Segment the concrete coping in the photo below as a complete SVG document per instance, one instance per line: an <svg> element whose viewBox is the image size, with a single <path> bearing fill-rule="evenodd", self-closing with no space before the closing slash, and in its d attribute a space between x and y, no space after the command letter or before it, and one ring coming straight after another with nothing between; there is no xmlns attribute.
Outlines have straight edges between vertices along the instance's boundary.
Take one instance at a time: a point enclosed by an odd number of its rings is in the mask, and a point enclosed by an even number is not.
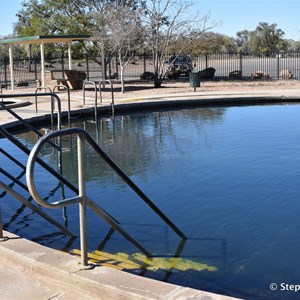
<svg viewBox="0 0 300 300"><path fill-rule="evenodd" d="M214 299L234 299L234 298L175 285L135 275L103 266L99 266L92 269L83 268L80 264L80 258L60 251L49 248L19 237L8 232L4 232L5 237L0 243L0 262L9 262L10 268L22 268L27 270L26 275L28 276L46 278L44 281L49 283L53 281L63 283L63 290L77 291L86 296L85 299L189 299L201 299L205 300ZM143 110L170 107L179 107L191 105L203 106L220 105L246 105L269 104L293 102L300 102L299 95L282 96L278 95L232 95L224 97L221 95L206 95L201 97L188 95L175 95L178 97L169 99L167 95L150 100L145 98L124 100L116 105L116 111L123 112L137 110ZM50 117L48 116L35 116L33 112L33 108L28 108L31 109L30 122L42 121ZM74 113L88 113L93 111L90 109L81 109L74 110ZM98 107L101 112L109 111L109 106L104 107ZM11 122L10 126L17 125L17 122ZM11 286L12 282L8 282L6 286ZM21 291L20 289L20 296L24 299ZM27 105L31 104L28 100Z"/></svg>
<svg viewBox="0 0 300 300"><path fill-rule="evenodd" d="M104 266L99 266L92 268L83 268L80 262L80 258L61 251L52 249L22 238L9 232L4 231L4 238L0 243L0 252L1 250L0 262L9 261L11 268L23 268L27 271L23 273L34 278L43 278L49 284L55 282L63 283L61 288L64 292L68 291L86 295L85 299L162 299L166 300L181 299L201 299L205 300L216 299L224 300L233 298L189 288L158 281L117 270ZM31 287L31 293L34 293L35 287ZM8 287L12 283L7 283Z"/></svg>

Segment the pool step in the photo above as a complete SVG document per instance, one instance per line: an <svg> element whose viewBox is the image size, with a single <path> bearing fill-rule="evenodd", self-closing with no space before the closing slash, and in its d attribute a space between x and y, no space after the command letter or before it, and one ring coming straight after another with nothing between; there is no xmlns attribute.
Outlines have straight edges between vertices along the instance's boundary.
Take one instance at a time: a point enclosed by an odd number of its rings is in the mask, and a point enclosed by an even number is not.
<svg viewBox="0 0 300 300"><path fill-rule="evenodd" d="M213 272L218 270L215 266L211 266L187 259L182 258L178 257L156 257L148 258L144 255L140 253L135 253L131 255L126 254L121 252L114 254L97 250L96 250L88 254L89 263L93 263L111 267L115 269L124 270L143 270L156 271L160 269L163 270L171 270L175 269L181 271L186 271L190 270L199 271L208 271ZM70 254L81 255L81 251L77 249L70 250Z"/></svg>

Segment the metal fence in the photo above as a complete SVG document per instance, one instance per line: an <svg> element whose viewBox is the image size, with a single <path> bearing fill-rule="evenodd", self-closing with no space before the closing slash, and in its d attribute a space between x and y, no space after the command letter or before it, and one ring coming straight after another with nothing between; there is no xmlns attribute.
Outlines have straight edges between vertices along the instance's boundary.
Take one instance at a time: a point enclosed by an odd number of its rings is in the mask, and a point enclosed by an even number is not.
<svg viewBox="0 0 300 300"><path fill-rule="evenodd" d="M229 78L230 72L236 71L240 71L243 79L251 78L251 74L259 71L269 75L270 78L276 80L283 79L281 73L284 70L289 70L293 79L300 79L300 53L281 53L271 56L255 56L240 54L219 53L217 54L200 56L195 60L196 68L200 70L210 67L216 68L215 76L221 78Z"/></svg>
<svg viewBox="0 0 300 300"><path fill-rule="evenodd" d="M228 79L231 71L239 71L242 79L246 79L251 78L252 73L259 71L269 75L271 79L282 79L281 70L289 70L294 79L300 79L300 53L292 53L280 53L273 56L253 56L242 54L219 53L199 56L193 58L194 71L200 71L204 69L212 67L216 70L214 78L221 79ZM88 80L98 80L103 79L104 71L106 79L119 79L120 75L120 67L116 57L105 57L106 64L103 69L101 65L101 57L90 57L86 56L84 59L74 61L71 68L85 72ZM31 59L27 58L14 60L14 77L16 86L34 85L37 81L41 79L41 62L39 57ZM131 59L129 64L124 70L124 74L125 80L137 80L144 71L153 72L153 64L150 56L142 55L137 55ZM54 71L59 73L68 68L68 59L65 57L48 58L46 65L46 72ZM6 87L10 86L10 81L9 62L7 58L0 60L0 80L2 87Z"/></svg>

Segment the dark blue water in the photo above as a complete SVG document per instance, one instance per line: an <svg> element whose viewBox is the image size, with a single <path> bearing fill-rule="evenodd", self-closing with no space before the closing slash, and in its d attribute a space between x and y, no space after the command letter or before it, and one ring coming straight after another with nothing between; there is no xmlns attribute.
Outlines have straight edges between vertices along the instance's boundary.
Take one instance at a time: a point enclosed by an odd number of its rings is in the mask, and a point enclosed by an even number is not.
<svg viewBox="0 0 300 300"><path fill-rule="evenodd" d="M91 121L74 121L72 127L83 127L88 130L111 157L124 171L189 238L182 248L179 238L100 160L91 149L87 149L88 180L87 187L89 196L118 220L148 250L158 255L173 255L177 252L182 257L217 267L215 272L180 271L162 272L146 271L143 275L161 280L205 290L250 299L297 299L298 294L292 291L281 291L281 283L292 285L300 284L300 233L300 106L295 105L285 106L222 107L189 109L177 111L167 111L117 116L115 120L103 119L96 123ZM3 199L1 203L5 223L9 223L6 228L29 237L34 230L34 239L46 245L60 249L79 248L78 240L70 242L47 226L37 216L22 212L18 217L20 223L11 220L11 214L17 206L7 206ZM93 213L89 212L88 226L89 250L102 249L109 252L134 253L138 251L116 233L110 234L110 228ZM63 174L75 184L77 179L76 162L76 140L67 138L63 140L64 152ZM55 180L44 176L41 169L38 178L41 193L48 196L50 186L55 197L67 197L73 195L67 189L58 188ZM65 216L65 222L71 230L78 232L78 207L68 207ZM23 134L18 137L32 146L36 140ZM45 151L47 161L55 165L55 154ZM63 212L58 210L52 213L63 222ZM271 291L269 287L272 282L278 285L277 291ZM35 228L29 233L24 231L25 227Z"/></svg>

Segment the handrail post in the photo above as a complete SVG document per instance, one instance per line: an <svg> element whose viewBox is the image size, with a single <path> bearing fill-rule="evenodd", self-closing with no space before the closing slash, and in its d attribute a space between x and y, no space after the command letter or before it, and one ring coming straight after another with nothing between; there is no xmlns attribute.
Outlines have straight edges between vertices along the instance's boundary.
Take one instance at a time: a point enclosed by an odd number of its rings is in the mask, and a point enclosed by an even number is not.
<svg viewBox="0 0 300 300"><path fill-rule="evenodd" d="M43 86L39 86L41 87L37 87L35 91L35 112L37 115L38 111L37 97L37 93L40 89L41 92L42 90L46 93L47 88L51 94L52 93L51 89L49 87Z"/></svg>
<svg viewBox="0 0 300 300"><path fill-rule="evenodd" d="M103 84L107 83L110 84L111 92L111 97L112 101L111 104L112 114L112 118L114 118L114 100L113 83L109 80L103 80L99 82L99 87L100 101L101 105L102 103L102 99L101 84L105 85Z"/></svg>
<svg viewBox="0 0 300 300"><path fill-rule="evenodd" d="M79 194L79 198L81 199L79 204L80 222L80 235L81 255L82 263L83 267L88 265L87 249L87 239L86 216L86 204L87 200L85 180L85 157L84 144L85 142L83 137L79 135L78 136L77 140L78 162L78 180Z"/></svg>
<svg viewBox="0 0 300 300"><path fill-rule="evenodd" d="M89 84L93 85L95 92L95 100L97 104L97 87L95 82L93 81L87 81L86 79L83 83L83 89L82 87L83 93L83 105L85 105L85 93L86 85Z"/></svg>
<svg viewBox="0 0 300 300"><path fill-rule="evenodd" d="M60 84L55 86L54 85L52 92L55 93L55 89L59 90L59 88L62 88L66 90L67 91L68 99L67 101L68 105L68 124L70 128L71 126L71 111L70 94L70 89L65 85Z"/></svg>

